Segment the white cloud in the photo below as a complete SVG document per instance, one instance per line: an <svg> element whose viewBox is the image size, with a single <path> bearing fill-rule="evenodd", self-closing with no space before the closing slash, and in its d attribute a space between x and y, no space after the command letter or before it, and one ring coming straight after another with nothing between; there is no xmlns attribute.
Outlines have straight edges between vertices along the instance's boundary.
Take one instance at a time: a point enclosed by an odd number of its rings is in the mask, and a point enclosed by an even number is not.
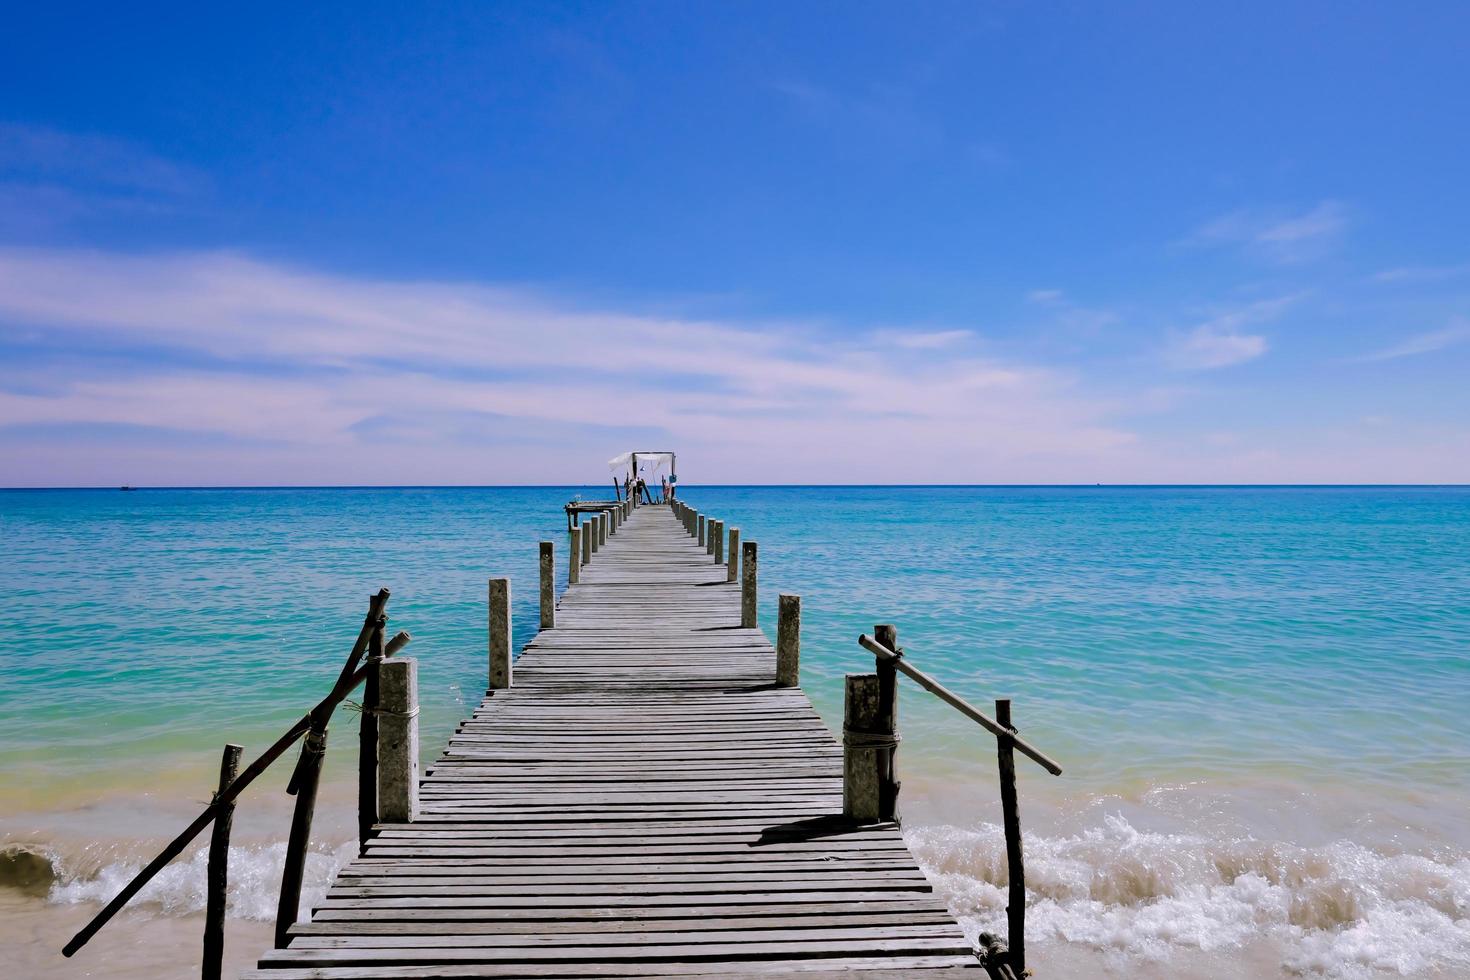
<svg viewBox="0 0 1470 980"><path fill-rule="evenodd" d="M1463 318L1456 318L1449 326L1443 329L1418 334L1390 347L1366 354L1354 359L1360 362L1377 362L1430 353L1470 341L1470 321Z"/></svg>
<svg viewBox="0 0 1470 980"><path fill-rule="evenodd" d="M932 350L950 347L972 338L973 331L965 329L952 329L940 331L884 331L877 334L877 339L901 348L916 350Z"/></svg>
<svg viewBox="0 0 1470 980"><path fill-rule="evenodd" d="M1168 337L1163 354L1165 363L1178 370L1207 370L1237 365L1259 357L1266 352L1269 346L1267 339L1259 334L1243 332L1245 327L1273 320L1302 297L1300 293L1255 302L1246 306L1222 312L1186 331L1174 331Z"/></svg>
<svg viewBox="0 0 1470 980"><path fill-rule="evenodd" d="M390 282L331 276L227 254L132 256L93 252L0 249L0 322L44 337L51 348L147 350L143 365L114 375L33 372L24 391L0 389L0 428L107 423L252 441L230 457L183 449L169 463L172 480L187 482L405 482L405 473L366 469L366 458L416 467L412 478L429 482L505 482L502 453L466 451L464 438L508 442L525 481L576 479L596 460L624 449L629 430L660 435L703 466L701 479L785 482L1062 479L1074 464L1091 473L1097 459L1134 438L1108 420L1118 405L1088 396L1070 375L1024 362L975 356L961 346L969 331L891 332L887 346L805 324L731 323L569 309L524 291L439 282Z"/></svg>
<svg viewBox="0 0 1470 980"><path fill-rule="evenodd" d="M1370 277L1372 281L1382 283L1424 283L1448 280L1470 275L1470 263L1457 265L1430 267L1400 267L1381 271Z"/></svg>
<svg viewBox="0 0 1470 980"><path fill-rule="evenodd" d="M165 195L180 195L200 190L205 181L197 172L169 161L133 143L101 135L69 133L44 127L0 122L0 174L27 180L123 189Z"/></svg>
<svg viewBox="0 0 1470 980"><path fill-rule="evenodd" d="M1273 262L1291 264L1320 256L1339 240L1347 230L1349 222L1348 210L1339 201L1326 200L1306 211L1294 214L1275 210L1241 209L1220 216L1202 225L1185 238L1183 244L1195 246L1238 245Z"/></svg>
<svg viewBox="0 0 1470 980"><path fill-rule="evenodd" d="M1207 370L1235 365L1260 357L1266 350L1268 345L1264 336L1238 333L1225 329L1203 325L1172 339L1165 356L1170 366L1183 370Z"/></svg>

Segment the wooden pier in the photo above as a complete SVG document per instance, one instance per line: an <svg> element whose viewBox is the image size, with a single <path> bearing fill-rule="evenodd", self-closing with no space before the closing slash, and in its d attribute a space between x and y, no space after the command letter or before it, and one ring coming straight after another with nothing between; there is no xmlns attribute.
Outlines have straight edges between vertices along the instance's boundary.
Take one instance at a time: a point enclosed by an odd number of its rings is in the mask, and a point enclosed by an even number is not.
<svg viewBox="0 0 1470 980"><path fill-rule="evenodd" d="M894 823L844 818L843 751L799 687L777 685L777 654L754 623L754 602L745 602L721 524L718 543L686 528L681 508L628 506L572 530L573 582L553 607L545 597L551 549L543 547L542 629L511 667L509 613L491 608L491 691L424 776L412 821L378 824L359 858L345 867L309 922L290 927L288 945L266 954L248 976L262 980L320 978L754 976L781 974L905 977L919 969L986 971L915 863ZM752 589L754 549L746 545Z"/></svg>

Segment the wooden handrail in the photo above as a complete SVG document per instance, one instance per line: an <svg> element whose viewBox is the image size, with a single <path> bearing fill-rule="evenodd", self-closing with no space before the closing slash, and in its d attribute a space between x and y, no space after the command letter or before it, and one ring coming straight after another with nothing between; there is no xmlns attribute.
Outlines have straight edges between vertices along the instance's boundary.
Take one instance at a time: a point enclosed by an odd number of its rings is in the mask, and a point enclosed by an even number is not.
<svg viewBox="0 0 1470 980"><path fill-rule="evenodd" d="M131 879L115 897L72 937L61 952L68 957L74 955L150 881L175 858L255 780L283 755L298 739L314 728L324 729L333 711L365 678L369 668L359 663L389 596L386 587L373 596L364 625L331 692L299 719L225 788L220 791L206 808L151 861ZM400 633L387 644L384 653L390 656L409 642L408 634Z"/></svg>
<svg viewBox="0 0 1470 980"><path fill-rule="evenodd" d="M1062 766L1018 736L1015 731L995 721L946 688L927 674L909 663L903 653L892 650L863 633L858 640L859 644L885 662L890 662L900 671L918 683L926 690L982 726L994 735L1011 739L1016 750L1030 758L1053 775L1061 775Z"/></svg>

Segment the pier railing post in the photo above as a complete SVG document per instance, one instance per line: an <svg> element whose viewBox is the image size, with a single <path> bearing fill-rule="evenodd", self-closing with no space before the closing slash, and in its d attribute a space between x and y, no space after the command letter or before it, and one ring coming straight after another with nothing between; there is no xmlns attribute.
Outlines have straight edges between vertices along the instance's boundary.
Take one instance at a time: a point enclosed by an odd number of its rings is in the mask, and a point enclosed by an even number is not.
<svg viewBox="0 0 1470 980"><path fill-rule="evenodd" d="M593 529L590 523L581 525L581 557L582 565L585 566L590 563L594 549L594 536Z"/></svg>
<svg viewBox="0 0 1470 980"><path fill-rule="evenodd" d="M293 777L296 799L283 865L281 890L279 898L274 937L275 948L283 948L290 942L289 930L297 922L306 853L308 847L321 767L327 744L327 728L313 726L304 736L300 757Z"/></svg>
<svg viewBox="0 0 1470 980"><path fill-rule="evenodd" d="M588 515L584 525L584 535L590 544L590 550L589 559L599 551L602 543L600 536L600 521L597 515Z"/></svg>
<svg viewBox="0 0 1470 980"><path fill-rule="evenodd" d="M609 515L605 512L597 514L598 539L597 542L599 548L606 545L609 533L610 519Z"/></svg>
<svg viewBox="0 0 1470 980"><path fill-rule="evenodd" d="M696 539L699 546L704 547L706 543L707 535L707 518L702 514L698 520Z"/></svg>
<svg viewBox="0 0 1470 980"><path fill-rule="evenodd" d="M580 540L580 528L574 526L569 531L568 576L567 580L568 586L579 583L581 545Z"/></svg>
<svg viewBox="0 0 1470 980"><path fill-rule="evenodd" d="M379 821L386 823L405 823L414 821L418 816L419 752L418 709L416 661L410 657L386 661L381 668L380 691L378 759Z"/></svg>
<svg viewBox="0 0 1470 980"><path fill-rule="evenodd" d="M712 556L714 553L714 542L718 532L720 521L711 518L707 525L705 538L703 542L707 554Z"/></svg>
<svg viewBox="0 0 1470 980"><path fill-rule="evenodd" d="M542 541L539 545L539 597L540 629L553 629L555 624L554 550L554 542Z"/></svg>
<svg viewBox="0 0 1470 980"><path fill-rule="evenodd" d="M377 814L377 763L376 752L378 740L377 710L380 693L380 672L385 656L384 633L387 619L380 616L369 637L359 728L358 821L359 852L364 852Z"/></svg>
<svg viewBox="0 0 1470 980"><path fill-rule="evenodd" d="M899 791L896 768L898 691L897 684L897 669L894 661L884 658L876 658L876 673L879 683L879 732L889 738L889 745L878 756L880 785L880 820L896 820L898 812L897 804ZM890 650L899 651L896 625L880 624L874 626L874 639Z"/></svg>
<svg viewBox="0 0 1470 980"><path fill-rule="evenodd" d="M776 686L781 687L799 687L800 618L801 600L799 595L781 594L778 600L778 615L776 661Z"/></svg>
<svg viewBox="0 0 1470 980"><path fill-rule="evenodd" d="M757 543L753 541L746 541L741 544L742 566L741 627L754 629L757 625L758 613L757 601L758 597L757 576Z"/></svg>
<svg viewBox="0 0 1470 980"><path fill-rule="evenodd" d="M715 520L711 531L708 550L716 564L724 564L724 520Z"/></svg>
<svg viewBox="0 0 1470 980"><path fill-rule="evenodd" d="M1009 961L1016 976L1025 976L1025 941L1024 937L1025 903L1024 864L1015 778L1014 739L1008 735L997 736L998 767L1004 831L1006 840L1008 873L1008 904L1007 908ZM995 716L998 724L1014 732L1011 717L1011 703L1009 699L997 699Z"/></svg>
<svg viewBox="0 0 1470 980"><path fill-rule="evenodd" d="M488 616L489 690L499 690L511 687L513 679L512 674L511 641L512 629L510 601L511 597L511 584L509 578L491 578L488 584L489 609Z"/></svg>
<svg viewBox="0 0 1470 980"><path fill-rule="evenodd" d="M878 747L881 742L878 730L879 698L879 682L876 675L847 675L845 679L845 698L843 744L844 771L843 786L843 816L859 821L872 822L880 819Z"/></svg>
<svg viewBox="0 0 1470 980"><path fill-rule="evenodd" d="M228 854L235 804L230 802L219 809L215 818L208 855L207 876L207 898L201 970L201 980L221 980L224 943L224 926L228 877ZM236 744L226 744L222 755L216 799L225 792L237 776L243 748Z"/></svg>
<svg viewBox="0 0 1470 980"><path fill-rule="evenodd" d="M727 575L727 583L734 583L738 580L740 547L740 530L737 526L729 530L728 534Z"/></svg>

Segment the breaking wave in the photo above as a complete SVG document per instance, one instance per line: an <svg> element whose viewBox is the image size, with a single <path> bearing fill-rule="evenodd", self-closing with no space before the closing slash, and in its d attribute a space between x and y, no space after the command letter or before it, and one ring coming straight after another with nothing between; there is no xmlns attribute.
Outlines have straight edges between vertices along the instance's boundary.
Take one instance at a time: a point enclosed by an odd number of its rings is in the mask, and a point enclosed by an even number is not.
<svg viewBox="0 0 1470 980"><path fill-rule="evenodd" d="M1315 848L1246 838L1225 841L1192 835L1140 832L1119 815L1076 836L1026 837L1027 944L1070 943L1162 961L1181 948L1223 953L1265 938L1282 949L1282 967L1290 973L1351 977L1470 968L1470 854L1382 853L1345 840ZM1003 831L995 824L972 828L945 826L907 829L905 836L932 882L972 936L985 929L1004 935L1007 873Z"/></svg>
<svg viewBox="0 0 1470 980"><path fill-rule="evenodd" d="M274 920L286 847L283 842L252 847L230 847L227 913L233 917L258 920ZM120 860L89 868L85 856L74 860L33 847L31 853L47 855L54 880L49 891L49 900L56 903L107 902L144 866L145 860ZM140 893L131 905L148 906L165 914L188 914L205 909L207 848L199 848L186 859L180 859L165 867ZM304 913L322 900L338 870L356 855L356 843L346 843L333 851L309 851L304 871L301 906Z"/></svg>

